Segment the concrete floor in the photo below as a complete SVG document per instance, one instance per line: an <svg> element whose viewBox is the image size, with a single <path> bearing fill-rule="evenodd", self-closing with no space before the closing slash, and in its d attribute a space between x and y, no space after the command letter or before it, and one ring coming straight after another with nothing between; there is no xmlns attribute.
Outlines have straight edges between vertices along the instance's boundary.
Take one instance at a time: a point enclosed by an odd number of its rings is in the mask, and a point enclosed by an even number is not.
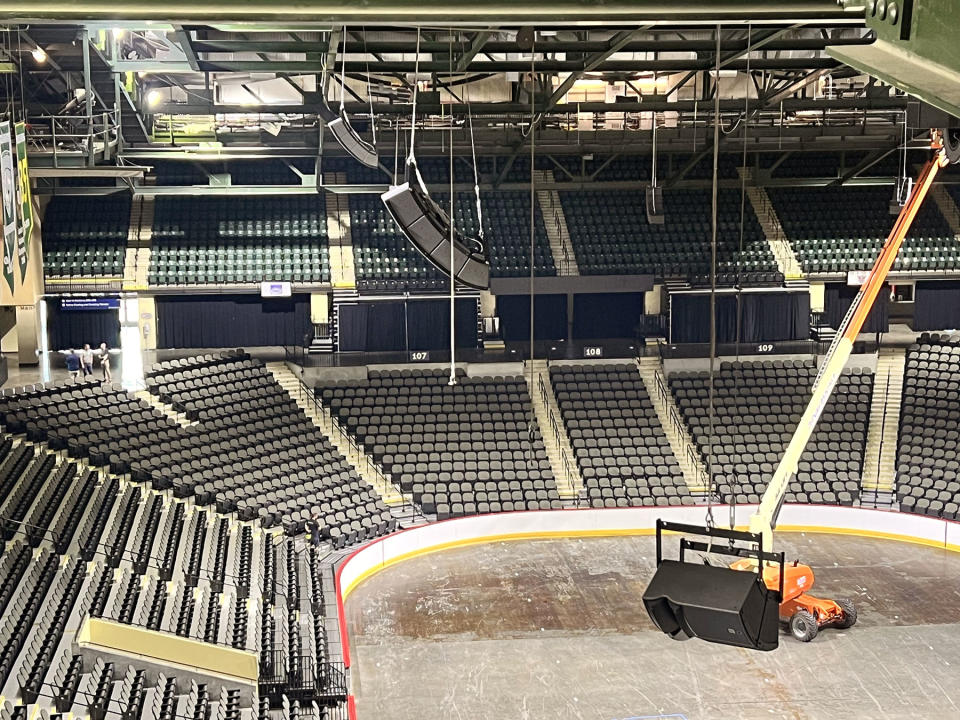
<svg viewBox="0 0 960 720"><path fill-rule="evenodd" d="M778 719L801 720L935 718L960 718L960 554L892 541L849 537L781 534L778 547L814 566L817 595L854 598L861 617L852 630L825 629L813 642L803 645L785 634L777 651L763 653L693 641L675 642L653 629L640 600L653 568L653 539L644 537L524 541L481 545L437 553L406 561L370 578L352 593L346 606L353 654L352 678L360 720L451 718L477 720L581 718L596 720L668 716L695 720Z"/></svg>

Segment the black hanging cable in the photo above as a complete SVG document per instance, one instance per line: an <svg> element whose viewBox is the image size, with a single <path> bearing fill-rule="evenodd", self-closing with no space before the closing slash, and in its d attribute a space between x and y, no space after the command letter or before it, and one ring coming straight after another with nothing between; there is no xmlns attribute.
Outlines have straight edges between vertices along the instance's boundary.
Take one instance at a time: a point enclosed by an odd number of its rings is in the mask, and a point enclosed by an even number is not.
<svg viewBox="0 0 960 720"><path fill-rule="evenodd" d="M720 104L719 82L720 74L721 32L722 25L717 24L716 31L713 129L713 158L711 210L711 257L710 276L711 280L710 305L710 345L708 398L709 402L709 420L708 474L706 523L708 527L714 528L713 503L715 446L715 371L716 349L716 273L718 222L718 186L719 136L720 124L719 120Z"/></svg>
<svg viewBox="0 0 960 720"><path fill-rule="evenodd" d="M14 107L19 107L20 120L25 123L27 120L25 101L26 93L24 84L23 65L24 62L22 44L22 39L18 31L16 35L18 53L17 54L18 60L17 64L19 81L19 93L20 101L19 105Z"/></svg>
<svg viewBox="0 0 960 720"><path fill-rule="evenodd" d="M345 24L342 30L343 36L343 40L342 44L343 48L341 67L340 92L340 114L343 116L345 109L346 79L346 74L345 70L346 62L346 51L347 27Z"/></svg>
<svg viewBox="0 0 960 720"><path fill-rule="evenodd" d="M535 272L534 268L535 242L535 177L534 173L536 109L535 102L536 95L535 88L535 32L530 46L531 58L530 91L529 166L530 180L529 251L529 323L530 327L529 342L530 375L529 388L531 395L536 392L534 381L534 374L535 334L534 330L535 316L534 308L535 302ZM531 401L528 423L528 433L531 441L529 448L533 448L532 437L534 422L534 409Z"/></svg>
<svg viewBox="0 0 960 720"><path fill-rule="evenodd" d="M742 325L742 289L741 264L743 253L745 221L747 161L748 112L749 90L744 93L744 114L742 156L739 242L739 250L736 263L737 289L736 299L737 303L735 346L735 355L739 360ZM739 484L735 483L732 490L729 494L730 498L728 523L731 530L735 528L737 493L739 489ZM747 23L746 77L750 79L750 67L752 32L752 25Z"/></svg>
<svg viewBox="0 0 960 720"><path fill-rule="evenodd" d="M394 186L398 185L398 171L399 149L399 139L400 137L399 124L394 126L395 132L394 164L393 175L393 184Z"/></svg>
<svg viewBox="0 0 960 720"><path fill-rule="evenodd" d="M450 278L450 369L448 385L453 386L457 384L455 369L455 242L454 232L455 210L454 173L454 160L452 130L449 145L449 189L450 195L449 208ZM453 32L451 28L450 35L449 62L452 74L452 46ZM450 111L451 127L454 127L452 105Z"/></svg>
<svg viewBox="0 0 960 720"><path fill-rule="evenodd" d="M377 144L376 116L375 118L371 87L372 89L369 59L369 54L367 50L367 39L366 28L362 26L363 39L364 57L366 65L366 89L368 96L370 119L370 123L372 135L372 143L376 148Z"/></svg>
<svg viewBox="0 0 960 720"><path fill-rule="evenodd" d="M744 247L745 212L746 204L747 145L748 129L749 90L745 90L744 97L743 129L742 134L742 154L739 242L739 246L736 261L736 320L735 343L735 356L739 359L742 328L742 258ZM750 23L747 24L746 77L750 78L750 60L752 36Z"/></svg>

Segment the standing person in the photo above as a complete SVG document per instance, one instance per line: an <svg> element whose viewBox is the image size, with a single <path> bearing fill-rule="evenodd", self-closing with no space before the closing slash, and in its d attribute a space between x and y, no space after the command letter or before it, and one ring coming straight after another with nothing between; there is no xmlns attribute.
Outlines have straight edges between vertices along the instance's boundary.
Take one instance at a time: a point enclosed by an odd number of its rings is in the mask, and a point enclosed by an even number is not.
<svg viewBox="0 0 960 720"><path fill-rule="evenodd" d="M84 344L83 350L81 354L81 360L83 371L83 377L92 376L93 375L93 363L94 359L93 352L89 344Z"/></svg>
<svg viewBox="0 0 960 720"><path fill-rule="evenodd" d="M320 518L319 514L312 510L310 517L306 522L306 528L308 532L311 544L315 547L319 546L321 542Z"/></svg>
<svg viewBox="0 0 960 720"><path fill-rule="evenodd" d="M71 349L66 358L66 366L71 379L75 381L79 379L81 367L81 360L74 349Z"/></svg>
<svg viewBox="0 0 960 720"><path fill-rule="evenodd" d="M102 378L104 382L110 382L112 378L110 367L110 360L109 349L106 343L104 341L100 346L100 350L99 354L102 371Z"/></svg>

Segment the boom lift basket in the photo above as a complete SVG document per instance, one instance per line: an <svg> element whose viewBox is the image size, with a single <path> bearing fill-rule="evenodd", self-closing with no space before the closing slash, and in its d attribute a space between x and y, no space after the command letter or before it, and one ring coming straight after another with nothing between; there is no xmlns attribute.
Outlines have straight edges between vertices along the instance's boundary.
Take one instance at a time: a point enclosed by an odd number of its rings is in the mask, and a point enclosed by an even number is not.
<svg viewBox="0 0 960 720"><path fill-rule="evenodd" d="M658 520L656 533L657 569L643 596L643 602L652 621L662 632L677 640L697 638L716 643L766 651L778 648L779 634L779 605L783 596L784 553L763 552L761 534L674 523ZM756 571L739 570L711 565L688 559L687 551L756 559ZM710 542L680 537L678 560L665 560L662 556L662 535L664 531L711 538ZM779 563L780 589L769 589L764 582L762 570L765 563Z"/></svg>

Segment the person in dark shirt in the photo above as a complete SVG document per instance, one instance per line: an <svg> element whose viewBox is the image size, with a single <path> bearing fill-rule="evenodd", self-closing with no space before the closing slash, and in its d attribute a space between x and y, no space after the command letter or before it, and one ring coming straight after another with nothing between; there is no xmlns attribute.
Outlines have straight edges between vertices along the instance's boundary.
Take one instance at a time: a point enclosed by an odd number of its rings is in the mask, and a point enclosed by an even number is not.
<svg viewBox="0 0 960 720"><path fill-rule="evenodd" d="M309 535L310 541L314 547L318 547L321 542L321 520L319 514L312 512L309 518L306 522L306 529Z"/></svg>
<svg viewBox="0 0 960 720"><path fill-rule="evenodd" d="M74 349L71 349L66 358L66 367L70 375L71 379L75 380L79 379L81 367L81 361L79 356Z"/></svg>

